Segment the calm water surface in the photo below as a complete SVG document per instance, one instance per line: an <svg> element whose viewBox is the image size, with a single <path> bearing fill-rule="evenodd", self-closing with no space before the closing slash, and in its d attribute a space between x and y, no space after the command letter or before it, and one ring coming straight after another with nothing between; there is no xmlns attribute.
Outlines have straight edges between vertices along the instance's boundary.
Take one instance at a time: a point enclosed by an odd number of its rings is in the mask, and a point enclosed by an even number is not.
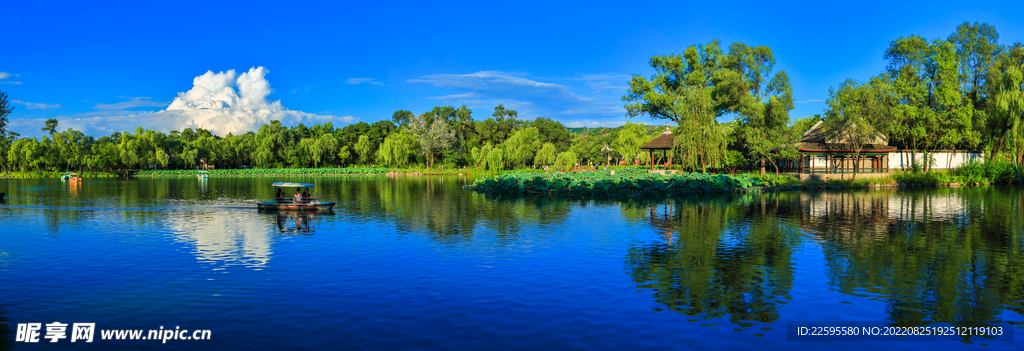
<svg viewBox="0 0 1024 351"><path fill-rule="evenodd" d="M935 348L1022 349L1024 332L1024 192L1011 187L795 193L650 199L599 199L494 197L461 190L467 180L454 177L360 177L326 178L277 178L145 179L122 181L88 181L76 186L51 180L1 181L0 191L8 194L0 216L0 349L475 349L793 349ZM976 337L939 342L892 341L871 343L786 341L789 321L875 321L908 326L1001 326L1016 331L1015 342ZM210 329L210 341L97 340L93 343L13 343L17 323L94 322L97 329ZM257 214L254 201L272 198L269 183L276 180L318 183L325 198L339 202L331 215Z"/></svg>

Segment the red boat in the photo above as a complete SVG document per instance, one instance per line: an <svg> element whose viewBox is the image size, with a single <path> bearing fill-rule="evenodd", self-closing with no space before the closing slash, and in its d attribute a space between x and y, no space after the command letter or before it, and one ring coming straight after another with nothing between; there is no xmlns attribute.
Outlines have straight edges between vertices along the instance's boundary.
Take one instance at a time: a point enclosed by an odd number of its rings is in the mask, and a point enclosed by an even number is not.
<svg viewBox="0 0 1024 351"><path fill-rule="evenodd" d="M314 190L315 184L280 182L276 182L271 185L275 188L275 200L269 201L257 202L258 210L263 211L276 211L280 210L299 211L329 211L334 206L334 202L322 202ZM294 189L294 194L290 196L291 189Z"/></svg>

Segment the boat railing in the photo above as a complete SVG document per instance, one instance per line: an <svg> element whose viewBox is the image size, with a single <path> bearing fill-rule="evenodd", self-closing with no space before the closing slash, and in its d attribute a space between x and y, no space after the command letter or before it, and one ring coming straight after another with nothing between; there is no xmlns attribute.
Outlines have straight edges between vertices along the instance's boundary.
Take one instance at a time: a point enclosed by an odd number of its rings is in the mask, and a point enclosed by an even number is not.
<svg viewBox="0 0 1024 351"><path fill-rule="evenodd" d="M279 197L275 197L275 201L278 203L298 203L302 204L309 203L315 203L319 201L318 197L313 196L302 196L297 202L295 197L293 196Z"/></svg>

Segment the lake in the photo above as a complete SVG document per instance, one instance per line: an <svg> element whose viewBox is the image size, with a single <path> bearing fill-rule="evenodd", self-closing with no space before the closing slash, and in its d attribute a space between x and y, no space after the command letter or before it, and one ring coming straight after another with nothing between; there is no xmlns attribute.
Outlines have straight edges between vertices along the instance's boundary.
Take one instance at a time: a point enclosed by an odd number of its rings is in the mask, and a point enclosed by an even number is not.
<svg viewBox="0 0 1024 351"><path fill-rule="evenodd" d="M781 349L948 348L1021 349L1024 327L1024 191L1000 187L795 192L733 195L694 195L672 198L550 198L483 195L461 189L471 180L457 177L281 177L275 178L148 179L88 181L76 186L55 180L0 180L0 192L7 193L0 215L0 349L248 349L252 350L389 349ZM909 336L897 340L789 341L788 324L807 322L860 321L882 327L998 327L1017 336L956 336L933 342L916 342ZM273 197L272 181L316 182L324 199L338 202L331 214L260 214L254 202ZM209 330L209 340L101 340L101 330L152 330ZM15 342L17 324L43 323L38 343ZM72 323L94 323L95 341L70 343ZM67 323L67 339L44 339L49 322Z"/></svg>

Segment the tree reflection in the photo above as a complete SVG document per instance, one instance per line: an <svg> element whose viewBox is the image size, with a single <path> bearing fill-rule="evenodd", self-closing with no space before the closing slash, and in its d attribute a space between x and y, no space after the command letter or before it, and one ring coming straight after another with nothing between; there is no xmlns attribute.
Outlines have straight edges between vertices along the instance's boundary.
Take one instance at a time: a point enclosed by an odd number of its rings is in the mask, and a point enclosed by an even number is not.
<svg viewBox="0 0 1024 351"><path fill-rule="evenodd" d="M334 215L334 211L314 212L278 211L273 213L277 228L277 232L282 234L297 235L312 235L320 224L321 216L327 216Z"/></svg>
<svg viewBox="0 0 1024 351"><path fill-rule="evenodd" d="M625 206L624 213L646 210L651 225L660 229L665 237L660 241L632 247L626 258L627 271L640 288L652 289L656 301L670 310L705 319L728 317L734 324L744 321L773 322L779 318L778 310L792 285L793 277L792 251L798 238L796 234L797 222L793 217L788 201L780 201L780 194L759 196L697 198L674 200L666 204L636 203Z"/></svg>
<svg viewBox="0 0 1024 351"><path fill-rule="evenodd" d="M1004 309L1024 315L1024 246L1021 239L1024 234L1024 204L1018 190L983 189L941 189L929 192L899 192L878 197L859 194L814 200L811 206L828 207L828 211L812 212L804 222L822 238L830 283L843 293L865 297L883 296L891 320L898 325L919 326L940 322L961 326L976 326L980 323L999 322Z"/></svg>
<svg viewBox="0 0 1024 351"><path fill-rule="evenodd" d="M337 199L339 212L377 219L395 224L400 232L419 232L430 236L439 242L452 243L472 240L473 235L478 231L495 232L499 243L517 239L524 225L543 225L561 222L567 217L571 208L571 201L542 197L535 198L491 196L463 190L468 181L464 178L448 177L388 177L345 182L325 190L325 198Z"/></svg>

